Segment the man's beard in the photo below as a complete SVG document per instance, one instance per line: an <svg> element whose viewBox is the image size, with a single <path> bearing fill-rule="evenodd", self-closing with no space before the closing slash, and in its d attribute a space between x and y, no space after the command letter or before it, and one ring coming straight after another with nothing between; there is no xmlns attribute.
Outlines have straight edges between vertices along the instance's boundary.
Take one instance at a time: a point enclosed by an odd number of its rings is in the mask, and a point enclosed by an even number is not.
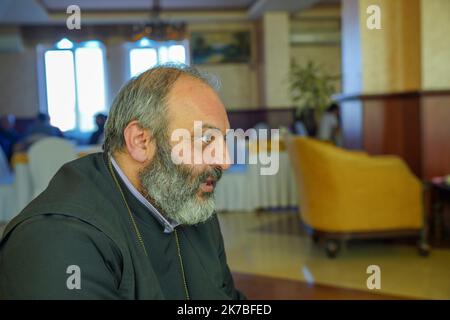
<svg viewBox="0 0 450 320"><path fill-rule="evenodd" d="M139 176L144 196L158 208L166 218L170 218L178 223L188 225L194 225L206 221L213 216L215 207L213 192L203 193L201 199L199 196L200 185L205 182L208 178L212 178L217 182L223 173L221 168L208 169L199 174L195 174L193 167L185 164L177 165L172 162L170 145L162 139L157 139L157 150L153 161L139 172Z"/></svg>

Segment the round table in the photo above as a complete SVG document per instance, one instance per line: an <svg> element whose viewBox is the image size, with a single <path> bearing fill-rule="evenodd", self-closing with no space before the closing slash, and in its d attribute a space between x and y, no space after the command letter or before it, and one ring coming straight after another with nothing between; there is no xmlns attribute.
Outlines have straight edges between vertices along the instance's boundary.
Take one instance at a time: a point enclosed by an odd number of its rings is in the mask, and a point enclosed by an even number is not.
<svg viewBox="0 0 450 320"><path fill-rule="evenodd" d="M15 212L17 213L21 211L33 198L33 187L30 173L28 163L28 156L24 151L19 153L15 153L12 158L12 163L14 170L14 179L13 188L16 199L16 205ZM89 145L87 146L76 146L75 149L79 157L81 157L91 153L101 152L101 146L95 145Z"/></svg>
<svg viewBox="0 0 450 320"><path fill-rule="evenodd" d="M261 170L264 166L259 163L255 164L237 165L232 165L229 170L224 172L222 178L218 183L215 193L216 207L216 211L252 211L262 209L278 209L298 207L297 194L297 188L295 178L291 168L290 161L288 153L284 151L277 152L279 159L279 168L275 175L261 175ZM250 159L257 156L257 154L251 154Z"/></svg>

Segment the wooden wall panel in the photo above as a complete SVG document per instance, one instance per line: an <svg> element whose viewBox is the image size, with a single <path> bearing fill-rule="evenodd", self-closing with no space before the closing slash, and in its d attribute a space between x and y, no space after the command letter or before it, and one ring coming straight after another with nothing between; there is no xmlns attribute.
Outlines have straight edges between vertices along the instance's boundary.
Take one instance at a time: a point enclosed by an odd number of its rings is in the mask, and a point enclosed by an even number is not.
<svg viewBox="0 0 450 320"><path fill-rule="evenodd" d="M258 108L260 109L231 110L227 111L230 123L230 127L233 129L237 129L241 128L244 130L251 128L257 124L261 122L267 123L270 128L278 128L281 126L292 128L294 122L295 108L276 108L272 109L268 108Z"/></svg>
<svg viewBox="0 0 450 320"><path fill-rule="evenodd" d="M341 105L342 114L344 146L348 148L364 149L369 153L375 155L389 154L398 155L406 161L413 172L419 177L425 179L450 174L450 90L441 91L407 92L403 93L343 96L337 97Z"/></svg>
<svg viewBox="0 0 450 320"><path fill-rule="evenodd" d="M422 128L422 142L423 146L422 153L422 157L423 161L422 166L424 177L428 179L437 176L441 176L446 174L450 174L450 93L445 94L441 93L435 94L425 94L422 98L421 112L422 116L421 122Z"/></svg>
<svg viewBox="0 0 450 320"><path fill-rule="evenodd" d="M385 139L384 137L385 125L385 111L384 104L379 100L372 100L364 102L363 109L364 114L363 119L363 147L368 153L373 154L382 154L385 147L384 143Z"/></svg>
<svg viewBox="0 0 450 320"><path fill-rule="evenodd" d="M370 154L376 155L385 154L393 154L401 157L407 162L411 169L417 176L421 176L421 165L420 152L421 148L420 131L420 103L418 94L403 94L399 95L394 95L363 98L363 141L364 149Z"/></svg>

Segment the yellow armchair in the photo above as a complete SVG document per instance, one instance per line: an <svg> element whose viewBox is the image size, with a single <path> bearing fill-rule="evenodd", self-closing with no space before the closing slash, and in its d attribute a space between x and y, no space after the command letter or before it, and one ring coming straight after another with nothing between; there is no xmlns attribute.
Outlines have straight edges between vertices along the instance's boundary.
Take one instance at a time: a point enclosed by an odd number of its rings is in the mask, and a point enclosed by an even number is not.
<svg viewBox="0 0 450 320"><path fill-rule="evenodd" d="M287 137L286 144L296 177L299 195L300 213L302 221L311 232L314 238L323 237L327 239L327 251L330 256L335 256L339 248L338 239L348 239L354 237L383 237L403 235L410 235L425 236L421 182L412 174L407 166L400 158L393 156L370 156L363 152L348 151L334 146L328 143L305 137ZM429 249L423 236L420 245L421 253L426 254Z"/></svg>

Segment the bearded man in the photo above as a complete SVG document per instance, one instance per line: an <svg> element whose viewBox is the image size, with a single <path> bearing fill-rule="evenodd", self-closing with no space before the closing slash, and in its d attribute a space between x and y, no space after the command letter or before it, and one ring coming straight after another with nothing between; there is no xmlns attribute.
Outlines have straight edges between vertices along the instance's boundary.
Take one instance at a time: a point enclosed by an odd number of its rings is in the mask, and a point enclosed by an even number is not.
<svg viewBox="0 0 450 320"><path fill-rule="evenodd" d="M130 80L121 90L113 102L105 129L104 152L86 156L63 166L54 177L45 191L35 199L7 226L0 244L0 299L239 299L244 297L235 287L227 264L223 241L218 221L214 211L214 186L229 165L227 148L217 148L214 159L222 161L194 163L174 163L172 133L176 130L187 130L193 132L194 122L203 124L202 133L191 140L200 139L200 143L191 143L189 153L202 152L214 142L225 141L205 133L212 128L223 137L230 126L224 107L209 80L193 68L185 66L158 66Z"/></svg>

